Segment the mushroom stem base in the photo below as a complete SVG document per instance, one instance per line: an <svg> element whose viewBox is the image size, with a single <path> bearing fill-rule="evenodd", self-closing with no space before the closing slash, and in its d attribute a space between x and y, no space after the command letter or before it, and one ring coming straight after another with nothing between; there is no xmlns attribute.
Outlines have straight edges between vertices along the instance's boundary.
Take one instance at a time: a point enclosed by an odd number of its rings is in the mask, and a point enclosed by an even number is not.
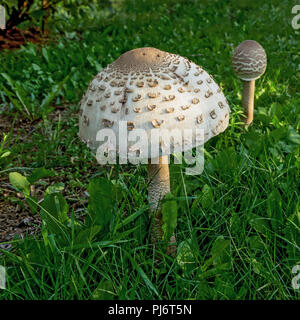
<svg viewBox="0 0 300 320"><path fill-rule="evenodd" d="M249 125L251 124L253 120L254 104L254 98L255 84L255 80L250 80L252 81L243 81L243 86L242 103L244 111L246 118L243 119L245 125Z"/></svg>
<svg viewBox="0 0 300 320"><path fill-rule="evenodd" d="M170 192L170 180L169 173L168 156L163 156L156 159L158 163L154 163L153 159L149 160L148 167L148 180L149 182L148 193L150 205L150 217L153 217L153 221L151 233L151 241L154 245L162 241L163 234L162 225L163 224L162 217L160 202L165 195ZM176 239L174 235L170 239L167 249L167 254L173 254L176 250L176 246L172 243L176 243Z"/></svg>

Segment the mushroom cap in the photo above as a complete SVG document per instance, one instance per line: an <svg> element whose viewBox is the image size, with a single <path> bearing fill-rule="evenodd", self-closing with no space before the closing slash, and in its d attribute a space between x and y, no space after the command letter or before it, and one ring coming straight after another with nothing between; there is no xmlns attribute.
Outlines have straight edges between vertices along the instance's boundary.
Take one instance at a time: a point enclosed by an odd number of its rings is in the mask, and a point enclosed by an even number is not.
<svg viewBox="0 0 300 320"><path fill-rule="evenodd" d="M249 81L258 79L261 75L265 72L267 64L267 58L266 53L263 47L257 42L253 40L246 40L236 47L233 55L232 62L233 68L239 78L245 81Z"/></svg>
<svg viewBox="0 0 300 320"><path fill-rule="evenodd" d="M81 101L79 113L79 137L92 149L97 149L102 143L96 140L96 135L100 129L112 129L117 139L115 152L119 152L119 147L124 144L124 134L119 138L120 122L127 123L127 131L128 137L134 129L143 129L148 139L148 154L139 154L139 158L154 158L176 152L180 152L201 145L212 137L224 131L228 127L230 109L226 99L218 85L214 81L211 76L199 66L184 57L148 47L135 49L122 54L119 58L102 70L91 82ZM181 139L180 144L174 140L166 143L161 136L157 151L150 150L150 144L152 132L163 129L171 131L175 128ZM127 143L128 159L134 151L134 145L138 140L131 142L128 138ZM183 133L185 129L193 129L192 139L185 139ZM113 150L113 146L107 141L107 150ZM197 135L200 130L203 135L200 139Z"/></svg>

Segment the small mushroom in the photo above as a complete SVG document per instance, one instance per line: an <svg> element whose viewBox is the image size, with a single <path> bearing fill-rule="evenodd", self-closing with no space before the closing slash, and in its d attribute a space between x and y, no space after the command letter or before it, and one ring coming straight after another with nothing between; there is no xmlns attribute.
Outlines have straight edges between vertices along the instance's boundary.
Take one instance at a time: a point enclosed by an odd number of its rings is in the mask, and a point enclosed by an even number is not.
<svg viewBox="0 0 300 320"><path fill-rule="evenodd" d="M244 120L245 125L249 125L253 122L254 102L255 80L259 78L265 72L267 64L267 58L266 53L262 46L257 42L253 40L244 40L234 51L232 61L233 68L238 77L242 80L243 84L242 104L246 117Z"/></svg>

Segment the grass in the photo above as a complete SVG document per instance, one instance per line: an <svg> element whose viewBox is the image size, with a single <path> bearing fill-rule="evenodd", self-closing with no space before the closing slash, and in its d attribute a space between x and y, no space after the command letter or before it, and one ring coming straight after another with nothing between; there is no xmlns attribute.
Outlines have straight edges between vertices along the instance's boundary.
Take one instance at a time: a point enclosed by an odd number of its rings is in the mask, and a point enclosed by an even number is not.
<svg viewBox="0 0 300 320"><path fill-rule="evenodd" d="M9 183L8 173L17 171L28 177L37 167L52 170L53 176L37 180L34 184L44 192L51 185L60 186L68 207L68 212L72 226L69 230L72 245L67 245L43 226L41 236L13 240L13 250L7 251L1 250L0 264L7 267L7 290L0 290L0 299L252 299L300 299L299 291L292 288L292 267L300 263L299 156L300 137L298 133L300 109L299 78L299 32L291 28L291 9L296 1L274 1L262 5L255 1L162 1L130 0L119 6L111 14L87 15L80 23L52 21L53 34L47 45L28 44L17 51L5 51L0 53L0 110L13 125L0 152L11 152L0 160L1 189ZM89 150L78 140L78 103L93 76L122 53L133 48L151 46L187 57L204 68L222 88L231 108L230 125L226 131L205 145L205 169L201 176L184 176L184 166L171 165L172 194L177 198L178 218L176 234L179 245L177 258L165 257L159 266L154 262L152 249L147 232L147 171L145 166L99 166ZM248 130L240 126L241 102L241 83L230 68L233 49L246 38L261 42L267 53L268 65L265 75L256 82L256 94L254 124ZM106 226L91 241L85 242L80 249L74 245L75 220L88 213L88 186L92 178L102 177L120 190L120 196L113 204L112 215ZM0 201L21 204L13 192L4 198L4 190ZM31 126L24 129L19 123L20 119ZM15 126L18 135L11 134ZM28 205L21 203L28 211Z"/></svg>

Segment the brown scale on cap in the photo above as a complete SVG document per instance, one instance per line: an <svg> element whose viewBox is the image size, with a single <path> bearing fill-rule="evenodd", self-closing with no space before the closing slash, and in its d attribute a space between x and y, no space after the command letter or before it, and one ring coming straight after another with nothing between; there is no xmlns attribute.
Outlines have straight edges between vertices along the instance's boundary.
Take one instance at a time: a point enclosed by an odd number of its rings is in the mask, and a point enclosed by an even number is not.
<svg viewBox="0 0 300 320"><path fill-rule="evenodd" d="M132 99L133 102L136 102L142 99L142 96L139 94L134 97Z"/></svg>
<svg viewBox="0 0 300 320"><path fill-rule="evenodd" d="M135 123L131 121L128 121L127 124L127 128L130 132L131 131L135 128Z"/></svg>
<svg viewBox="0 0 300 320"><path fill-rule="evenodd" d="M106 127L111 128L113 125L114 123L115 122L107 119L102 119L102 122L105 128Z"/></svg>
<svg viewBox="0 0 300 320"><path fill-rule="evenodd" d="M136 107L133 109L135 113L141 113L141 108Z"/></svg>
<svg viewBox="0 0 300 320"><path fill-rule="evenodd" d="M89 126L89 119L85 114L84 116L83 123L87 126Z"/></svg>
<svg viewBox="0 0 300 320"><path fill-rule="evenodd" d="M213 92L211 90L207 90L205 94L205 98L208 98L213 95Z"/></svg>
<svg viewBox="0 0 300 320"><path fill-rule="evenodd" d="M171 101L175 99L175 95L169 95L168 97L164 96L163 99L163 101Z"/></svg>
<svg viewBox="0 0 300 320"><path fill-rule="evenodd" d="M125 92L129 93L133 93L135 91L131 88L126 87L125 90Z"/></svg>
<svg viewBox="0 0 300 320"><path fill-rule="evenodd" d="M159 92L157 93L150 92L147 94L149 98L156 98L161 94Z"/></svg>
<svg viewBox="0 0 300 320"><path fill-rule="evenodd" d="M223 102L220 101L219 100L218 105L222 110L224 107L224 106Z"/></svg>
<svg viewBox="0 0 300 320"><path fill-rule="evenodd" d="M200 124L203 122L203 115L202 114L195 119L197 119L197 123Z"/></svg>
<svg viewBox="0 0 300 320"><path fill-rule="evenodd" d="M166 113L173 113L175 109L172 107L168 108L166 108Z"/></svg>
<svg viewBox="0 0 300 320"><path fill-rule="evenodd" d="M152 111L158 107L155 105L148 105L147 107L149 111Z"/></svg>
<svg viewBox="0 0 300 320"><path fill-rule="evenodd" d="M153 122L152 123L153 127L158 128L164 123L164 120L160 120L155 119L151 121Z"/></svg>
<svg viewBox="0 0 300 320"><path fill-rule="evenodd" d="M185 105L187 106L181 106L181 109L183 110L187 110L192 106L189 105Z"/></svg>
<svg viewBox="0 0 300 320"><path fill-rule="evenodd" d="M218 116L217 115L215 111L216 110L212 110L210 113L211 118L214 119Z"/></svg>
<svg viewBox="0 0 300 320"><path fill-rule="evenodd" d="M148 84L148 86L152 88L159 86L158 85L158 81L156 80L152 81L154 82L150 81Z"/></svg>

